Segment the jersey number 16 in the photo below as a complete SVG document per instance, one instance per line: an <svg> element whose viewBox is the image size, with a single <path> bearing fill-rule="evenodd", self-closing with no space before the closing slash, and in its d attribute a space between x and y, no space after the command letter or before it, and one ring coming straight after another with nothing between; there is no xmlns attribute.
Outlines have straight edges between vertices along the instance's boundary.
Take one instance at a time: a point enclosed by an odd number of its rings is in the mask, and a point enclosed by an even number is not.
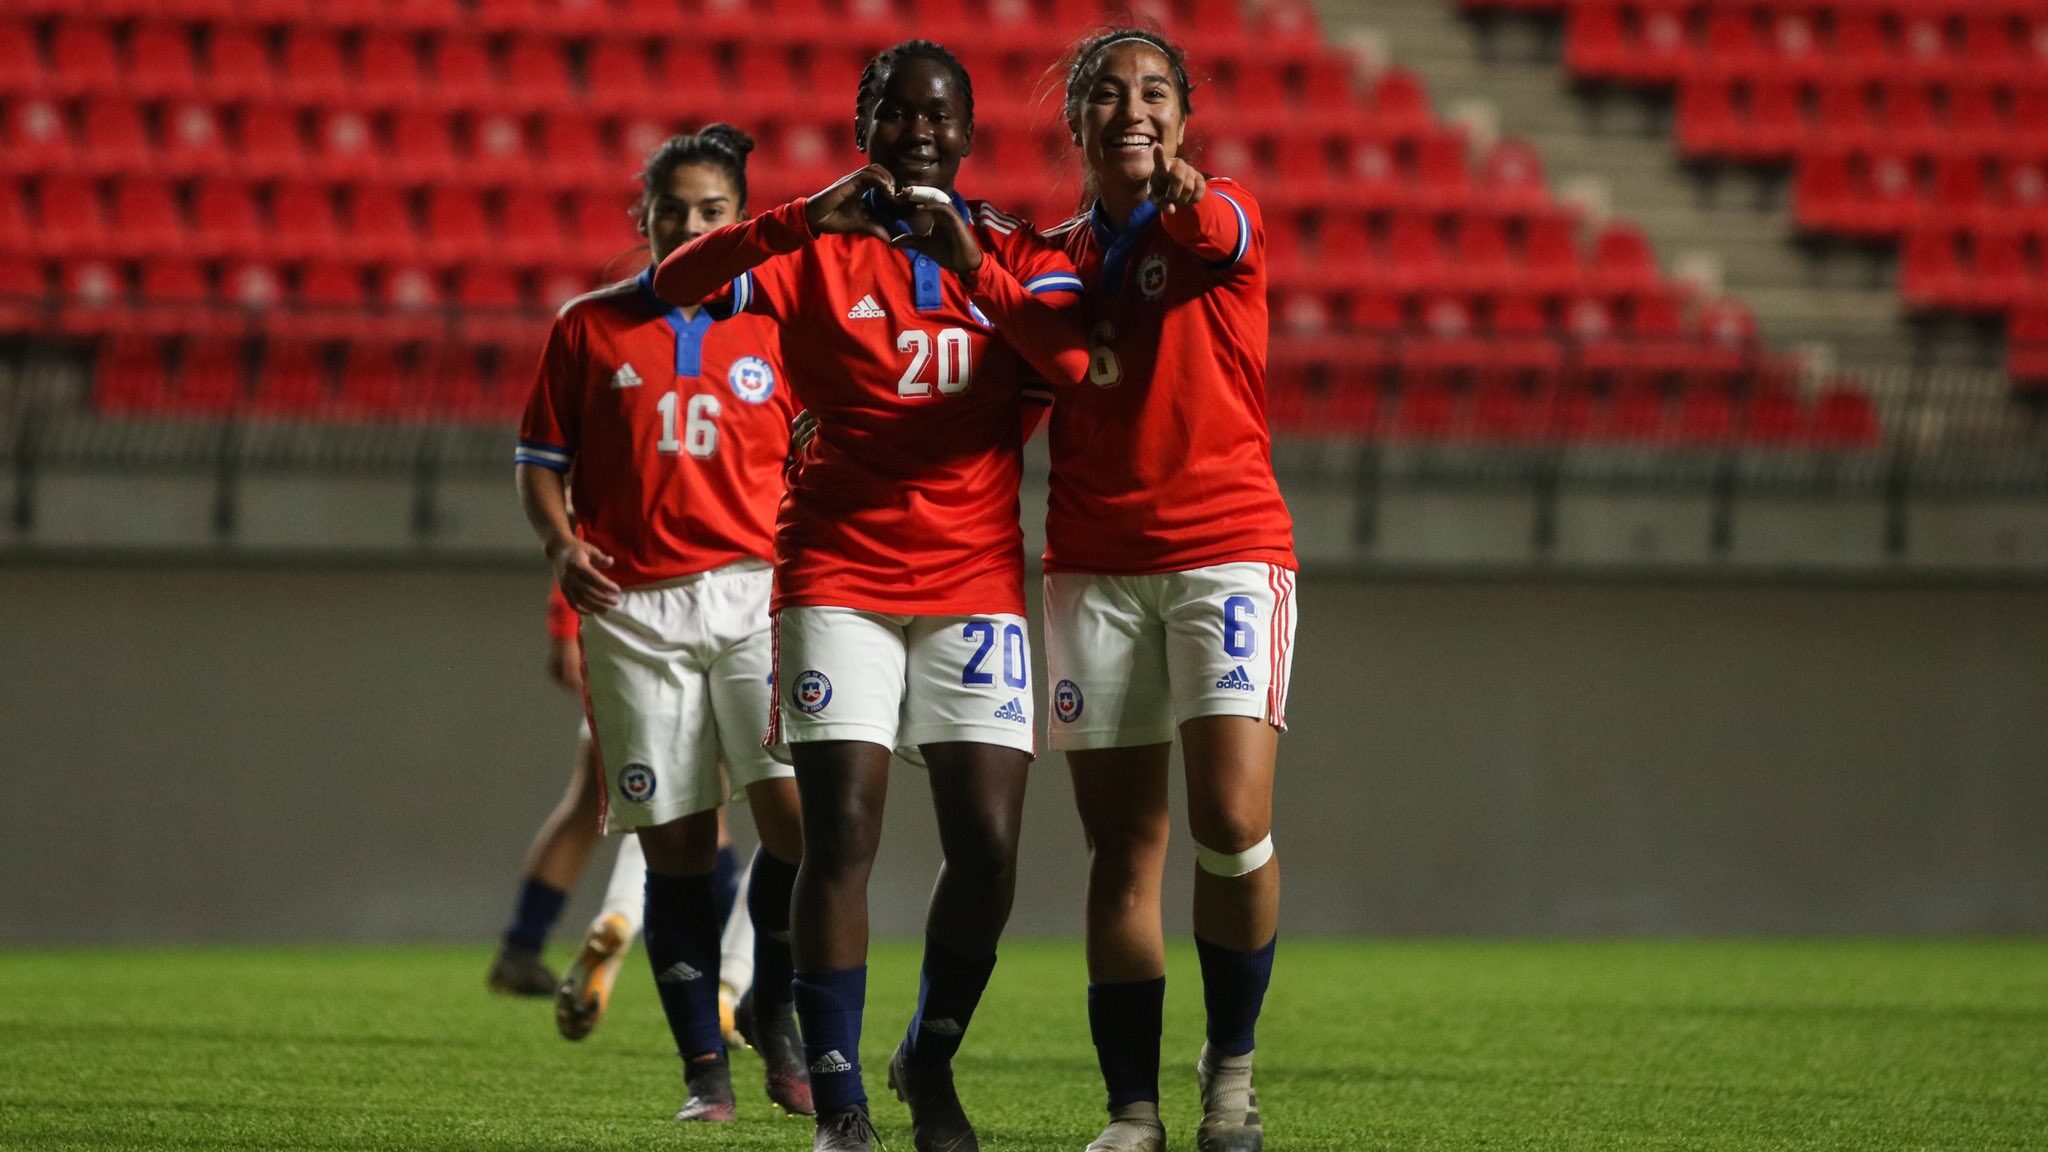
<svg viewBox="0 0 2048 1152"><path fill-rule="evenodd" d="M686 452L695 459L707 459L717 450L718 430L715 422L721 411L717 397L707 394L692 395L683 409L683 437L678 437L678 411L681 406L679 393L669 392L656 403L662 422L662 433L657 445L657 450L667 455Z"/></svg>

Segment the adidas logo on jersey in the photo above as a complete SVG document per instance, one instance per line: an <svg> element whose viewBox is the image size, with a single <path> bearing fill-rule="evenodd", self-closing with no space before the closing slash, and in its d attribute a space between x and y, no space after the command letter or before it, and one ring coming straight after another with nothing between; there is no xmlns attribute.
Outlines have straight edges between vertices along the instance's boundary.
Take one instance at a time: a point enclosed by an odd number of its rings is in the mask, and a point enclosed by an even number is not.
<svg viewBox="0 0 2048 1152"><path fill-rule="evenodd" d="M1243 691L1253 691L1255 686L1242 665L1233 668L1231 672L1217 681L1215 686L1219 689L1223 689Z"/></svg>
<svg viewBox="0 0 2048 1152"><path fill-rule="evenodd" d="M943 1037L957 1037L963 1034L964 1030L962 1026L958 1021L948 1018L922 1020L921 1025L922 1030Z"/></svg>
<svg viewBox="0 0 2048 1152"><path fill-rule="evenodd" d="M814 1073L846 1073L853 1071L853 1065L837 1050L829 1050L811 1064L810 1071Z"/></svg>
<svg viewBox="0 0 2048 1152"><path fill-rule="evenodd" d="M1022 724L1028 723L1028 717L1022 709L1020 698L1013 698L994 712L994 717Z"/></svg>
<svg viewBox="0 0 2048 1152"><path fill-rule="evenodd" d="M611 386L616 389L638 387L643 384L642 378L629 363L620 367L612 377Z"/></svg>
<svg viewBox="0 0 2048 1152"><path fill-rule="evenodd" d="M659 983L677 984L690 982L702 978L703 973L686 962L680 961L662 972L657 978Z"/></svg>
<svg viewBox="0 0 2048 1152"><path fill-rule="evenodd" d="M847 314L848 319L861 319L886 318L888 314L878 303L872 295L868 293Z"/></svg>

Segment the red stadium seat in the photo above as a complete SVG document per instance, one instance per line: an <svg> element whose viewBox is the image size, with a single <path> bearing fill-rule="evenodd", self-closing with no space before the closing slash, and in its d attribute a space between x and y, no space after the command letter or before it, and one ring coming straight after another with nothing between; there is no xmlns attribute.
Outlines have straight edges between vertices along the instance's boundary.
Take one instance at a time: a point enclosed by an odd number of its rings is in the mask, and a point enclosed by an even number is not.
<svg viewBox="0 0 2048 1152"><path fill-rule="evenodd" d="M358 265L331 261L319 261L305 265L298 276L292 309L288 314L274 313L267 319L272 330L315 339L366 339L375 336L380 328L379 319L368 314L363 271Z"/></svg>
<svg viewBox="0 0 2048 1152"><path fill-rule="evenodd" d="M37 250L39 246L19 184L12 179L0 178L0 257Z"/></svg>
<svg viewBox="0 0 2048 1152"><path fill-rule="evenodd" d="M1631 51L1620 4L1617 0L1578 0L1568 8L1565 48L1566 65L1573 75L1586 79L1614 79L1624 74Z"/></svg>
<svg viewBox="0 0 2048 1152"><path fill-rule="evenodd" d="M282 279L274 267L260 262L243 262L232 267L223 279L223 292L229 302L251 316L262 317L283 303L284 291Z"/></svg>
<svg viewBox="0 0 2048 1152"><path fill-rule="evenodd" d="M130 325L136 330L174 334L214 331L223 327L228 320L216 310L212 288L203 267L194 260L153 258L142 263L138 296L139 307Z"/></svg>
<svg viewBox="0 0 2048 1152"><path fill-rule="evenodd" d="M230 155L224 139L218 115L209 104L189 102L165 109L163 121L163 147L158 161L165 174L177 176L211 175L226 171L230 165Z"/></svg>
<svg viewBox="0 0 2048 1152"><path fill-rule="evenodd" d="M1476 293L1498 291L1513 284L1518 279L1521 268L1514 259L1506 225L1503 219L1491 216L1463 215L1453 221L1453 244L1454 256L1449 278L1450 283L1461 290Z"/></svg>
<svg viewBox="0 0 2048 1152"><path fill-rule="evenodd" d="M1471 199L1470 174L1465 137L1460 131L1448 130L1426 133L1416 143L1415 173L1418 203L1429 210L1447 212L1463 209Z"/></svg>
<svg viewBox="0 0 2048 1152"><path fill-rule="evenodd" d="M51 37L51 57L55 66L48 80L50 89L65 96L118 91L122 85L122 71L111 32L105 24L91 19L71 18L57 22Z"/></svg>
<svg viewBox="0 0 2048 1152"><path fill-rule="evenodd" d="M440 285L436 276L428 270L415 266L402 266L384 269L377 278L378 300L385 314L381 329L386 336L403 340L427 340L437 338L444 334Z"/></svg>
<svg viewBox="0 0 2048 1152"><path fill-rule="evenodd" d="M415 404L416 382L407 369L403 347L381 340L353 343L348 347L334 409L342 415L373 419L398 417L411 409L424 409L424 404Z"/></svg>
<svg viewBox="0 0 2048 1152"><path fill-rule="evenodd" d="M266 100L274 96L277 86L269 50L258 29L229 24L213 26L209 34L203 79L207 91L218 101Z"/></svg>
<svg viewBox="0 0 2048 1152"><path fill-rule="evenodd" d="M0 96L42 92L47 87L48 79L31 25L25 21L0 21Z"/></svg>
<svg viewBox="0 0 2048 1152"><path fill-rule="evenodd" d="M1878 446L1882 438L1882 429L1877 413L1866 394L1852 384L1837 382L1824 389L1817 400L1812 422L1812 438L1820 446L1835 448L1866 448Z"/></svg>
<svg viewBox="0 0 2048 1152"><path fill-rule="evenodd" d="M566 255L566 245L557 195L551 190L532 187L517 187L507 193L502 214L502 225L497 231L495 255L510 263L526 265L542 263Z"/></svg>
<svg viewBox="0 0 2048 1152"><path fill-rule="evenodd" d="M213 337L186 342L184 347L169 400L170 407L181 413L217 415L238 411L243 405L247 383L247 349L243 340Z"/></svg>
<svg viewBox="0 0 2048 1152"><path fill-rule="evenodd" d="M1988 153L2004 151L2001 146L2008 137L2012 127L2000 113L1995 93L1991 87L1979 83L1948 87L1944 137L1948 146L1956 146Z"/></svg>
<svg viewBox="0 0 2048 1152"><path fill-rule="evenodd" d="M61 274L63 289L58 311L58 329L66 334L93 337L120 331L126 327L129 289L125 269L102 259L93 258L74 261L63 266Z"/></svg>
<svg viewBox="0 0 2048 1152"><path fill-rule="evenodd" d="M687 18L677 0L617 0L613 26L625 31L656 35L673 35L675 31Z"/></svg>
<svg viewBox="0 0 2048 1152"><path fill-rule="evenodd" d="M457 273L456 290L461 340L474 344L518 344L531 336L536 320L517 278L508 268L464 267ZM582 291L580 282L570 294Z"/></svg>
<svg viewBox="0 0 2048 1152"><path fill-rule="evenodd" d="M1875 77L1890 74L1893 53L1885 35L1879 14L1875 12L1844 7L1835 13L1832 54L1840 71L1857 77Z"/></svg>
<svg viewBox="0 0 2048 1152"><path fill-rule="evenodd" d="M406 194L389 185L365 185L351 188L347 194L347 242L350 255L370 261L402 261L416 258L420 251L421 241Z"/></svg>
<svg viewBox="0 0 2048 1152"><path fill-rule="evenodd" d="M533 109L556 108L572 102L575 98L567 60L561 45L554 39L530 35L517 38L506 48L505 75L517 78L505 94L515 106Z"/></svg>
<svg viewBox="0 0 2048 1152"><path fill-rule="evenodd" d="M91 182L77 177L54 176L43 179L37 186L36 203L39 235L47 252L57 255L80 256L106 251L109 246L99 191Z"/></svg>
<svg viewBox="0 0 2048 1152"><path fill-rule="evenodd" d="M65 172L79 166L79 157L61 106L54 101L37 97L16 102L9 111L7 148L0 155L0 169L22 173Z"/></svg>
<svg viewBox="0 0 2048 1152"><path fill-rule="evenodd" d="M282 50L281 86L285 94L300 101L316 104L342 103L354 99L356 84L346 63L340 38L329 29L299 26L287 31Z"/></svg>
<svg viewBox="0 0 2048 1152"><path fill-rule="evenodd" d="M1726 389L1712 385L1688 385L1681 395L1677 412L1676 435L1681 443L1696 445L1720 444L1729 441L1735 433L1737 413L1735 401Z"/></svg>
<svg viewBox="0 0 2048 1152"><path fill-rule="evenodd" d="M1577 241L1577 221L1563 214L1549 214L1531 218L1524 241L1524 259L1527 265L1521 281L1531 289L1549 295L1562 295L1577 291L1585 278Z"/></svg>
<svg viewBox="0 0 2048 1152"><path fill-rule="evenodd" d="M169 396L169 347L156 337L122 333L102 347L95 362L92 392L94 409L101 413L115 416L156 412L166 407Z"/></svg>
<svg viewBox="0 0 2048 1152"><path fill-rule="evenodd" d="M452 109L493 107L498 104L499 86L487 48L480 39L452 33L436 39L430 51L434 84L433 97L441 106Z"/></svg>
<svg viewBox="0 0 2048 1152"><path fill-rule="evenodd" d="M1889 147L1910 152L1930 151L1941 146L1944 130L1935 114L1930 92L1927 86L1918 82L1897 81L1882 85L1879 90L1880 102L1879 130Z"/></svg>
<svg viewBox="0 0 2048 1152"><path fill-rule="evenodd" d="M533 176L532 166L527 151L525 130L519 118L507 113L494 112L475 115L468 124L468 162L464 169L471 178L492 183L514 183Z"/></svg>
<svg viewBox="0 0 2048 1152"><path fill-rule="evenodd" d="M240 113L237 136L238 147L234 157L237 170L246 176L258 179L299 175L307 168L307 158L304 137L296 110L282 105L258 105L244 108Z"/></svg>
<svg viewBox="0 0 2048 1152"><path fill-rule="evenodd" d="M416 378L419 389L413 402L435 413L461 420L485 419L491 415L489 399L479 364L478 349L464 344L438 343L421 350L419 361L421 366Z"/></svg>
<svg viewBox="0 0 2048 1152"><path fill-rule="evenodd" d="M1618 295L1646 293L1657 288L1662 281L1649 242L1640 229L1632 224L1616 221L1602 228L1594 241L1593 264L1590 274L1596 290Z"/></svg>
<svg viewBox="0 0 2048 1152"><path fill-rule="evenodd" d="M1751 161L1783 161L1791 158L1803 145L1808 134L1802 97L1798 83L1792 79L1764 77L1751 82L1745 125L1726 150L1732 156Z"/></svg>
<svg viewBox="0 0 2048 1152"><path fill-rule="evenodd" d="M1426 87L1418 76L1402 68L1396 67L1388 69L1373 85L1372 114L1375 123L1382 129L1399 132L1420 132L1434 126L1435 118Z"/></svg>
<svg viewBox="0 0 2048 1152"><path fill-rule="evenodd" d="M540 162L537 173L562 187L571 187L590 181L594 173L600 178L616 170L596 120L576 113L557 112L543 115L539 127Z"/></svg>
<svg viewBox="0 0 2048 1152"><path fill-rule="evenodd" d="M193 239L193 249L204 256L215 257L253 255L265 246L266 238L254 196L248 186L237 182L205 181L195 189L195 233Z"/></svg>
<svg viewBox="0 0 2048 1152"><path fill-rule="evenodd" d="M122 98L91 99L84 104L82 115L82 148L79 155L79 166L89 171L110 174L151 167L154 156L140 106Z"/></svg>
<svg viewBox="0 0 2048 1152"><path fill-rule="evenodd" d="M426 205L427 253L437 262L455 264L482 258L489 254L493 244L491 227L482 199L473 189L443 186L428 189Z"/></svg>
<svg viewBox="0 0 2048 1152"><path fill-rule="evenodd" d="M1969 296L1962 264L1953 233L1943 230L1921 230L1908 235L1901 255L1900 274L1900 289L1908 306L1920 309L1943 309L1961 307Z"/></svg>
<svg viewBox="0 0 2048 1152"><path fill-rule="evenodd" d="M384 156L368 113L352 107L330 108L322 114L316 134L318 167L323 177L341 182L354 182L376 177L383 172Z"/></svg>
<svg viewBox="0 0 2048 1152"><path fill-rule="evenodd" d="M654 71L660 96L657 106L676 104L708 108L715 106L725 82L713 45L682 37L672 37L658 43ZM749 83L771 83L774 78L760 78L743 68ZM774 58L787 77L787 65L777 54Z"/></svg>
<svg viewBox="0 0 2048 1152"><path fill-rule="evenodd" d="M183 251L188 243L185 222L174 189L167 183L142 177L127 177L115 184L112 200L112 227L124 251L141 255L171 255Z"/></svg>
<svg viewBox="0 0 2048 1152"><path fill-rule="evenodd" d="M427 91L416 40L411 32L387 28L375 28L365 33L360 49L361 93L365 100L382 105L410 106L423 100Z"/></svg>
<svg viewBox="0 0 2048 1152"><path fill-rule="evenodd" d="M331 401L324 353L320 345L305 337L272 339L265 348L250 407L260 414L283 416L314 414L326 408Z"/></svg>
<svg viewBox="0 0 2048 1152"><path fill-rule="evenodd" d="M385 0L390 24L404 29L437 31L458 27L468 19L467 14L460 0Z"/></svg>
<svg viewBox="0 0 2048 1152"><path fill-rule="evenodd" d="M7 257L0 254L0 332L15 333L26 332L43 326L47 287L43 266L28 256Z"/></svg>
<svg viewBox="0 0 2048 1152"><path fill-rule="evenodd" d="M2041 281L2027 255L2022 238L2012 233L1978 232L1971 236L1972 257L1967 288L1970 303L1976 310L2004 313L2013 306L2031 300L2041 288Z"/></svg>
<svg viewBox="0 0 2048 1152"><path fill-rule="evenodd" d="M576 195L573 222L575 248L580 259L595 264L607 262L645 243L634 233L632 221L616 194L587 191Z"/></svg>
<svg viewBox="0 0 2048 1152"><path fill-rule="evenodd" d="M1775 389L1766 389L1750 394L1744 406L1741 417L1741 438L1749 443L1776 446L1800 445L1809 437L1811 430L1806 411L1795 394Z"/></svg>
<svg viewBox="0 0 2048 1152"><path fill-rule="evenodd" d="M637 39L604 39L596 42L589 49L586 71L588 81L586 97L592 107L602 112L628 112L644 109L656 104L655 89L650 80L645 42Z"/></svg>
<svg viewBox="0 0 2048 1152"><path fill-rule="evenodd" d="M456 179L463 169L456 150L453 124L444 113L431 108L415 107L394 114L392 131L392 154L388 163L389 170L397 179L413 184L432 184Z"/></svg>
<svg viewBox="0 0 2048 1152"><path fill-rule="evenodd" d="M1432 374L1413 377L1404 377L1390 430L1393 436L1403 439L1426 440L1442 439L1452 431L1458 416L1457 397L1448 384Z"/></svg>
<svg viewBox="0 0 2048 1152"><path fill-rule="evenodd" d="M1765 65L1766 51L1756 23L1756 11L1751 6L1738 7L1717 7L1707 12L1702 55L1703 63L1716 74L1748 77L1758 74Z"/></svg>
<svg viewBox="0 0 2048 1152"><path fill-rule="evenodd" d="M339 251L340 233L332 199L326 187L314 184L294 183L281 186L274 191L271 201L270 222L271 252L288 259L329 256Z"/></svg>
<svg viewBox="0 0 2048 1152"><path fill-rule="evenodd" d="M1550 203L1550 194L1542 158L1534 147L1523 141L1510 137L1499 140L1481 161L1478 176L1478 206L1499 214L1524 216L1533 215L1546 209Z"/></svg>
<svg viewBox="0 0 2048 1152"><path fill-rule="evenodd" d="M1608 404L1598 415L1592 434L1596 438L1609 441L1649 442L1664 439L1668 417L1664 397L1652 386L1636 383L1622 385L1610 396Z"/></svg>
<svg viewBox="0 0 2048 1152"><path fill-rule="evenodd" d="M199 88L191 37L184 25L149 22L138 25L130 34L127 66L123 78L128 92L143 98L175 98L195 95Z"/></svg>
<svg viewBox="0 0 2048 1152"><path fill-rule="evenodd" d="M1818 138L1841 149L1867 146L1876 139L1875 122L1870 109L1867 83L1860 79L1822 83L1818 90L1815 133Z"/></svg>

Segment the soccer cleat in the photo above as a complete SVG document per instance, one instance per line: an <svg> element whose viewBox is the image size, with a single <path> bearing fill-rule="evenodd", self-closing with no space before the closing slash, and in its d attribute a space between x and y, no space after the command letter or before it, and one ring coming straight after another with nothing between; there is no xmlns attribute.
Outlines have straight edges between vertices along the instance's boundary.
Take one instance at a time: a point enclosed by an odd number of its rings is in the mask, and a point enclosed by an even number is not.
<svg viewBox="0 0 2048 1152"><path fill-rule="evenodd" d="M773 1104L792 1114L810 1116L815 1110L803 1044L792 1006L782 1005L780 1011L759 1012L750 991L741 1001L739 1018L750 1046L758 1050L764 1060L766 1093Z"/></svg>
<svg viewBox="0 0 2048 1152"><path fill-rule="evenodd" d="M814 1139L813 1152L873 1152L879 1140L865 1106L854 1105L820 1120L817 1125Z"/></svg>
<svg viewBox="0 0 2048 1152"><path fill-rule="evenodd" d="M730 1123L736 1119L735 1101L730 1076L729 1060L725 1053L721 1053L712 1059L686 1061L685 1066L685 1083L689 1094L683 1107L673 1118L679 1123Z"/></svg>
<svg viewBox="0 0 2048 1152"><path fill-rule="evenodd" d="M1199 1152L1262 1152L1263 1131L1252 1074L1253 1054L1248 1052L1240 1056L1213 1054L1205 1043L1197 1068L1200 1084L1204 1115L1198 1130L1196 1145Z"/></svg>
<svg viewBox="0 0 2048 1152"><path fill-rule="evenodd" d="M601 1020L607 1008L609 996L632 939L631 928L623 917L614 912L602 916L591 926L578 953L555 990L555 1018L558 1031L566 1040L578 1041L590 1034Z"/></svg>
<svg viewBox="0 0 2048 1152"><path fill-rule="evenodd" d="M1111 1111L1111 1122L1099 1136L1087 1146L1085 1152L1166 1152L1166 1136L1156 1102L1138 1101Z"/></svg>
<svg viewBox="0 0 2048 1152"><path fill-rule="evenodd" d="M539 954L501 945L487 976L487 987L496 994L525 997L537 997L551 995L556 987L556 977L541 960Z"/></svg>
<svg viewBox="0 0 2048 1152"><path fill-rule="evenodd" d="M910 1110L913 1144L917 1152L979 1152L980 1146L976 1133L965 1115L954 1086L950 1063L935 1069L919 1068L907 1063L907 1041L898 1047L891 1059L888 1074L888 1085Z"/></svg>

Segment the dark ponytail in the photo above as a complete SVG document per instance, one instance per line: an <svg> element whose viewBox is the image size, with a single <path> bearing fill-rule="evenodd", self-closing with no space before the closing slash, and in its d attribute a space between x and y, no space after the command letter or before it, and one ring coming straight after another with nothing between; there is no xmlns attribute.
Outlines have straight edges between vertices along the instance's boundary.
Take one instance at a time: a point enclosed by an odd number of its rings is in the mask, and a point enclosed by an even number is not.
<svg viewBox="0 0 2048 1152"><path fill-rule="evenodd" d="M743 214L748 200L747 175L747 156L755 147L755 142L747 133L732 124L716 121L695 133L672 136L650 153L641 174L642 194L635 216L644 215L648 204L666 189L674 171L684 165L703 164L719 167L732 183L737 197L736 209Z"/></svg>

